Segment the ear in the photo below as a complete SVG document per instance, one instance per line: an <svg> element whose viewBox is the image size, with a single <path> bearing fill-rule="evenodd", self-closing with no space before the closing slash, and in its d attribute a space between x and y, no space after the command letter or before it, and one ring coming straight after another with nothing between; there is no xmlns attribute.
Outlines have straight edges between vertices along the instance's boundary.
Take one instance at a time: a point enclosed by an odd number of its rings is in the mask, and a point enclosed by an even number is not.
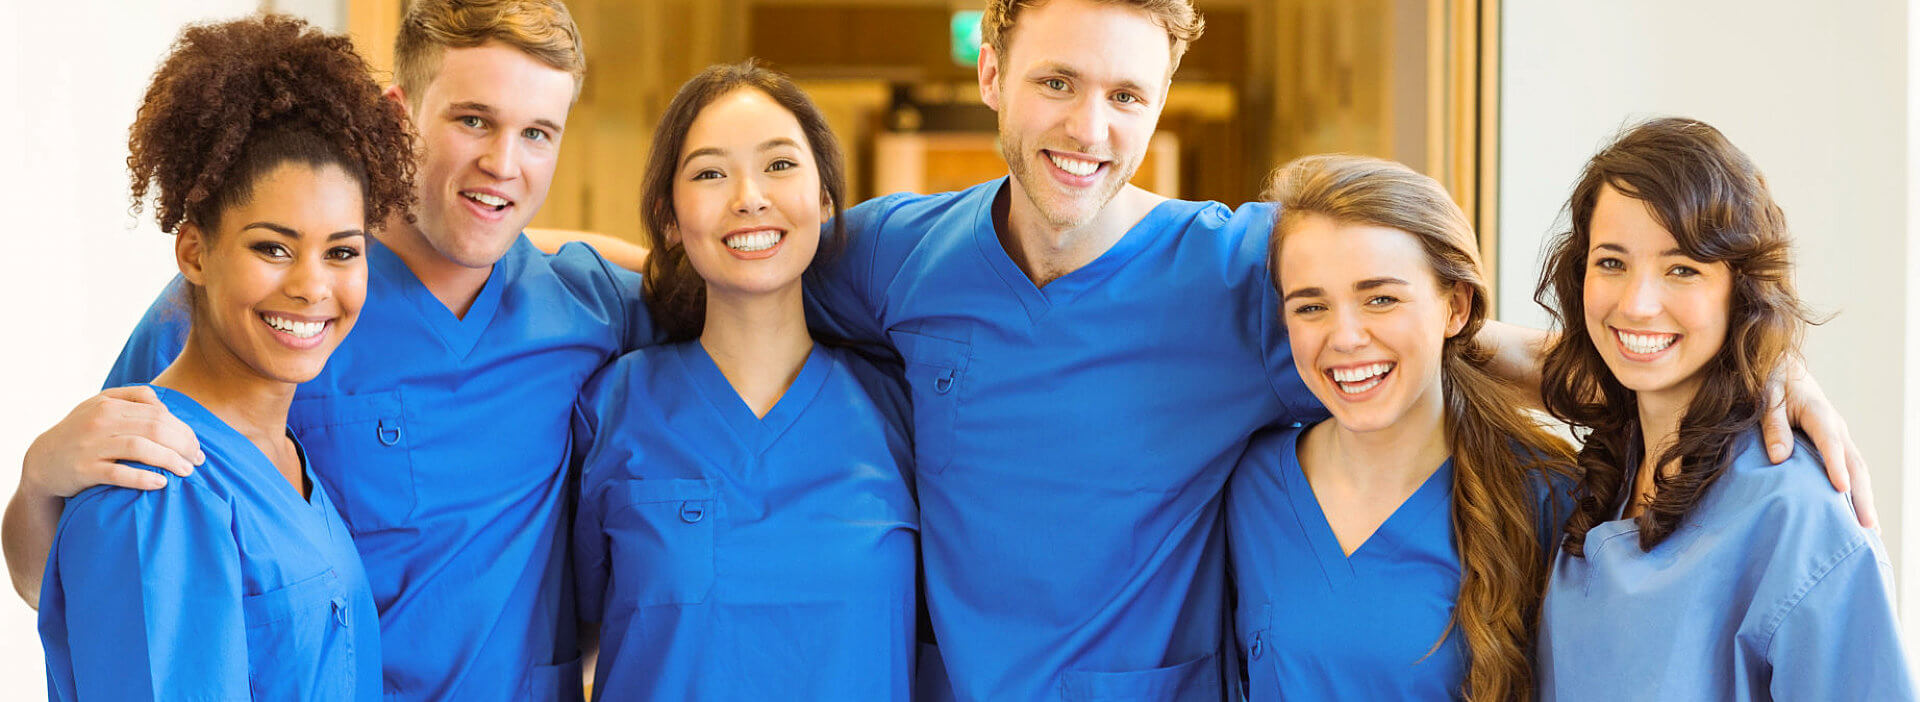
<svg viewBox="0 0 1920 702"><path fill-rule="evenodd" d="M193 285L204 286L204 257L207 251L205 234L197 225L190 223L183 223L179 227L175 236L176 263L181 275Z"/></svg>
<svg viewBox="0 0 1920 702"><path fill-rule="evenodd" d="M998 112L1000 108L1000 71L999 58L991 45L982 44L977 62L977 76L979 83L979 89L982 100L988 107Z"/></svg>
<svg viewBox="0 0 1920 702"><path fill-rule="evenodd" d="M386 87L382 94L383 98L394 102L400 106L410 121L414 120L410 103L403 89L396 84Z"/></svg>
<svg viewBox="0 0 1920 702"><path fill-rule="evenodd" d="M1449 316L1446 333L1447 338L1452 338L1461 332L1468 320L1474 293L1472 288L1467 282L1456 282L1446 294L1449 305Z"/></svg>

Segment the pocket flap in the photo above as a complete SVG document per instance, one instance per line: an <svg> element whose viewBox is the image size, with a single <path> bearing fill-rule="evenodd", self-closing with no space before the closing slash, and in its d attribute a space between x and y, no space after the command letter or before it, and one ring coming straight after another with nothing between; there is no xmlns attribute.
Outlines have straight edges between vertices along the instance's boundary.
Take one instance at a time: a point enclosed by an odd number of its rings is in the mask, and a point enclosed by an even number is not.
<svg viewBox="0 0 1920 702"><path fill-rule="evenodd" d="M1143 670L1115 672L1067 671L1062 676L1062 690L1066 699L1081 702L1147 700L1181 702L1219 699L1222 693L1219 672L1215 655L1210 654L1175 665Z"/></svg>

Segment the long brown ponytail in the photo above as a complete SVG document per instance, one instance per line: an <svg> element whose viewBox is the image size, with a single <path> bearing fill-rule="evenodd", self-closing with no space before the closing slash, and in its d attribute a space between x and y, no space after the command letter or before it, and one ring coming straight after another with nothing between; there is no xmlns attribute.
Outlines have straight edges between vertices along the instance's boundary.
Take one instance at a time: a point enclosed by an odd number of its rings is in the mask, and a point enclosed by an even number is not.
<svg viewBox="0 0 1920 702"><path fill-rule="evenodd" d="M1489 293L1480 270L1474 235L1466 217L1437 182L1395 162L1357 156L1323 155L1300 158L1279 169L1270 179L1265 198L1281 204L1270 249L1277 258L1281 241L1301 215L1315 214L1343 222L1383 226L1406 232L1418 239L1435 274L1445 289L1464 282L1472 292L1466 325L1443 345L1442 379L1446 433L1454 465L1452 525L1461 563L1461 584L1452 620L1440 640L1457 627L1466 646L1470 663L1462 695L1471 700L1527 700L1533 697L1532 657L1535 620L1546 577L1548 559L1541 546L1542 515L1538 493L1554 474L1571 474L1572 450L1522 410L1518 395L1487 370L1491 352L1472 341L1487 317Z"/></svg>

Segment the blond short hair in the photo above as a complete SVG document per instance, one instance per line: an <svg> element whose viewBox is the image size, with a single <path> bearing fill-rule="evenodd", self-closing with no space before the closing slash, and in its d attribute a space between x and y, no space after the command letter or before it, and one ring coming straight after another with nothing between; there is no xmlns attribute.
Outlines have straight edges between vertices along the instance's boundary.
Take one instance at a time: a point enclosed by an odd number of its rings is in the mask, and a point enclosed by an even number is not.
<svg viewBox="0 0 1920 702"><path fill-rule="evenodd" d="M500 42L524 52L547 66L568 72L574 79L574 96L577 100L584 77L586 65L581 35L565 5L559 0L413 0L405 13L395 43L395 81L411 102L418 99L437 72L444 49L471 48L490 42Z"/></svg>
<svg viewBox="0 0 1920 702"><path fill-rule="evenodd" d="M1171 46L1171 63L1169 72L1176 69L1190 44L1200 38L1205 28L1204 18L1192 7L1191 0L1093 0L1099 3L1128 7L1147 13L1168 35ZM1043 4L1048 0L987 0L981 23L983 39L993 50L996 55L1004 57L1019 14L1023 11Z"/></svg>

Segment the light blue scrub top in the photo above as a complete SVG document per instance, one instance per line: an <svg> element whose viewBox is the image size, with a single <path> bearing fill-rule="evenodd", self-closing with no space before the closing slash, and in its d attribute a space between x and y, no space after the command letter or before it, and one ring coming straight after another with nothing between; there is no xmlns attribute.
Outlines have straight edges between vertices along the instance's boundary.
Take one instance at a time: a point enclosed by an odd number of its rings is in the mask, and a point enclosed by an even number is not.
<svg viewBox="0 0 1920 702"><path fill-rule="evenodd" d="M1636 522L1623 519L1598 524L1584 537L1585 559L1559 553L1544 604L1539 645L1539 680L1543 700L1699 699L1912 700L1915 692L1897 631L1889 558L1878 537L1859 526L1847 497L1831 489L1814 448L1801 436L1790 460L1779 466L1770 465L1756 430L1736 440L1733 460L1675 532L1650 551L1642 552Z"/></svg>
<svg viewBox="0 0 1920 702"><path fill-rule="evenodd" d="M1249 700L1458 700L1467 672L1467 651L1457 628L1448 630L1460 586L1460 562L1452 529L1453 461L1445 461L1351 556L1343 551L1298 460L1298 441L1305 427L1264 432L1254 439L1233 475L1226 501L1228 539L1238 601L1235 614L1236 642L1247 677ZM1571 480L1541 481L1535 482L1537 532L1546 555L1569 511Z"/></svg>
<svg viewBox="0 0 1920 702"><path fill-rule="evenodd" d="M1250 434L1266 424L1316 419L1323 411L1301 383L1291 360L1264 263L1275 207L1253 203L1234 211L1217 203L1164 201L1095 261L1038 289L1007 256L994 230L992 204L1007 182L1003 178L967 190L930 196L894 195L848 210L846 251L810 272L806 288L816 328L904 360L912 401L927 608L954 694L967 700L1220 700L1226 556L1219 507L1224 485Z"/></svg>
<svg viewBox="0 0 1920 702"><path fill-rule="evenodd" d="M59 523L42 582L39 627L45 652L50 700L379 700L382 654L377 615L360 558L324 486L314 481L302 451L302 470L313 489L306 499L250 441L183 393L154 386L160 400L197 434L208 461L185 479L142 465L167 478L167 486L154 492L96 486L68 500Z"/></svg>
<svg viewBox="0 0 1920 702"><path fill-rule="evenodd" d="M614 267L584 245L570 245L554 256L541 253L522 236L499 262L464 318L457 318L434 297L390 249L369 241L367 297L360 318L319 376L298 389L288 422L311 454L319 481L333 494L367 567L386 642L385 691L394 698L408 700L578 700L581 689L566 538L574 494L568 481L572 408L587 377L616 355L654 338L635 274ZM108 384L148 380L176 356L187 320L164 295L135 331Z"/></svg>
<svg viewBox="0 0 1920 702"><path fill-rule="evenodd" d="M916 646L916 510L906 474L911 449L902 388L852 353L816 345L784 396L763 418L756 418L697 341L631 352L596 376L581 399L581 442L587 442L573 549L582 617L602 622L594 694L607 700L908 700Z"/></svg>

